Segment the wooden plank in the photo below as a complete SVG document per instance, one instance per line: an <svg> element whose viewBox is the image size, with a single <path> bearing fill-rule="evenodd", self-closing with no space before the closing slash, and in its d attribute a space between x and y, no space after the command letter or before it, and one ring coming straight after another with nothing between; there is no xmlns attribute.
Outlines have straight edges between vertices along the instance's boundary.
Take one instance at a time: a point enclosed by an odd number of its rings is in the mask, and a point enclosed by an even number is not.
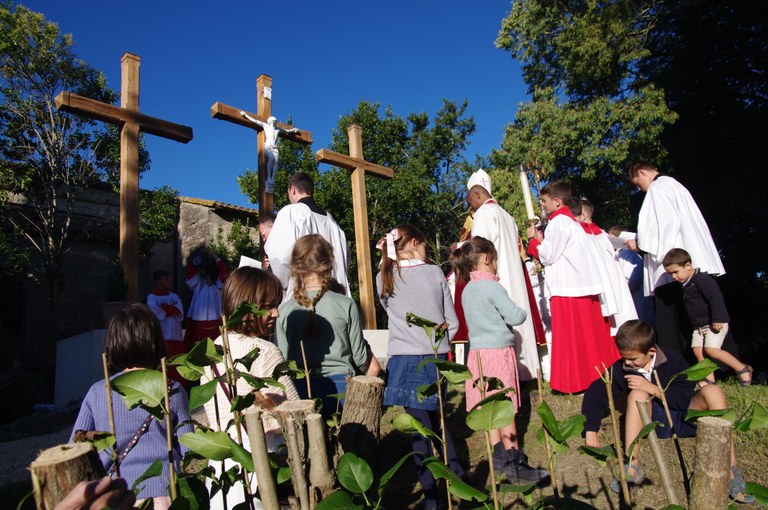
<svg viewBox="0 0 768 510"><path fill-rule="evenodd" d="M151 134L187 144L193 137L193 132L191 127L173 123L137 112L128 110L64 91L55 96L55 104L59 110L80 115L97 120L120 126L126 123L133 123L139 125L142 132Z"/></svg>
<svg viewBox="0 0 768 510"><path fill-rule="evenodd" d="M253 129L257 131L261 131L260 127L244 118L240 114L241 109L230 106L220 102L216 102L211 107L211 116L216 119L229 121L235 124ZM300 129L298 133L291 133L285 132L280 134L280 137L286 139L304 144L311 144L313 141L311 132ZM263 122L267 123L267 117L260 116L256 114L243 110L251 116ZM287 130L295 127L277 121L276 125L281 128Z"/></svg>
<svg viewBox="0 0 768 510"><path fill-rule="evenodd" d="M393 169L380 165L368 162L362 159L337 153L326 149L319 149L316 154L316 160L322 163L326 163L350 170L354 170L359 168L378 176L389 178L393 178Z"/></svg>

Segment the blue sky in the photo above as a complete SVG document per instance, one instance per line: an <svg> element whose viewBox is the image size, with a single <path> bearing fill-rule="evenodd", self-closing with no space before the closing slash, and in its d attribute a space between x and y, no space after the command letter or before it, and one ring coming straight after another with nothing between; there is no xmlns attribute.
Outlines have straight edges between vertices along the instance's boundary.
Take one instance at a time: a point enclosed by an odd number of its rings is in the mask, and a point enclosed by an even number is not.
<svg viewBox="0 0 768 510"><path fill-rule="evenodd" d="M466 155L470 161L499 146L505 124L512 121L519 103L527 100L519 66L507 53L495 48L494 41L504 16L511 10L511 0L484 0L473 4L453 0L328 1L264 2L229 0L215 2L164 0L135 0L129 3L112 0L22 0L18 2L58 23L62 32L74 34L76 55L106 74L110 87L120 90L120 57L126 50L141 56L140 108L143 113L193 127L194 139L186 145L149 135L145 139L153 163L140 185L150 189L167 183L184 195L251 207L234 179L246 169L256 168L256 132L210 117L210 106L217 101L256 112L256 77L262 73L273 77L273 114L281 121L291 115L297 127L313 132L313 151L327 147L340 116L353 110L361 99L391 106L398 115L425 111L432 117L444 99L469 100L469 111L478 125Z"/></svg>

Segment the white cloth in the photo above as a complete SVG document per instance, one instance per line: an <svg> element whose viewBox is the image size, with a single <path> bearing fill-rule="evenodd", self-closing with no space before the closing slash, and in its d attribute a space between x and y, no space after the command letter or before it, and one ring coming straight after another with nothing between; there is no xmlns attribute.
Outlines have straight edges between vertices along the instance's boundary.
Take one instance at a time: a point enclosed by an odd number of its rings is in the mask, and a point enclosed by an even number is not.
<svg viewBox="0 0 768 510"><path fill-rule="evenodd" d="M202 321L219 320L221 316L221 290L223 287L223 283L217 276L216 283L209 285L197 272L191 278L186 280L187 284L192 291L193 295L188 312L188 316L191 320L198 321Z"/></svg>
<svg viewBox="0 0 768 510"><path fill-rule="evenodd" d="M470 190L473 186L478 185L482 187L487 191L489 195L492 194L492 185L491 180L489 174L482 169L477 169L479 170L475 172L469 177L467 185L467 189Z"/></svg>
<svg viewBox="0 0 768 510"><path fill-rule="evenodd" d="M629 320L636 320L638 316L627 281L618 262L615 257L615 252L612 244L606 232L602 231L599 235L589 234L597 257L596 265L601 268L601 274L603 289L600 299L604 317L609 317L611 329L611 336L615 336L616 332L620 326Z"/></svg>
<svg viewBox="0 0 768 510"><path fill-rule="evenodd" d="M526 312L527 317L524 323L514 328L516 338L515 349L518 361L518 374L521 381L536 379L537 370L539 366L538 350L523 269L523 264L519 246L518 228L513 217L494 201L487 201L475 211L472 229L472 237L482 237L492 242L498 253L497 270L499 282L504 288L512 301Z"/></svg>
<svg viewBox="0 0 768 510"><path fill-rule="evenodd" d="M564 214L558 214L548 222L545 233L545 238L538 247L539 260L546 268L545 282L550 296L571 297L580 297L601 294L603 289L591 251L588 236L578 222Z"/></svg>
<svg viewBox="0 0 768 510"><path fill-rule="evenodd" d="M157 295L153 293L148 295L147 300L147 305L159 320L165 341L183 341L182 329L183 313L183 305L181 300L177 294L169 291L168 295ZM177 308L182 314L176 316L168 315L162 308L163 304L171 305Z"/></svg>
<svg viewBox="0 0 768 510"><path fill-rule="evenodd" d="M638 247L645 252L644 259L645 278L644 289L646 296L652 295L654 288L674 281L664 270L662 259L671 248L684 248L691 256L693 266L711 275L720 275L726 273L708 227L698 207L687 189L673 178L666 176L659 176L650 184L639 214L637 238Z"/></svg>
<svg viewBox="0 0 768 510"><path fill-rule="evenodd" d="M344 286L347 296L351 297L348 280L348 254L346 236L330 214L323 215L311 211L310 207L303 203L299 202L284 207L279 211L269 236L265 244L265 248L273 274L280 280L286 292L285 296L289 299L292 294L294 285L291 278L290 265L292 251L295 243L299 238L309 234L318 234L324 237L333 247L335 261L332 275L338 283Z"/></svg>

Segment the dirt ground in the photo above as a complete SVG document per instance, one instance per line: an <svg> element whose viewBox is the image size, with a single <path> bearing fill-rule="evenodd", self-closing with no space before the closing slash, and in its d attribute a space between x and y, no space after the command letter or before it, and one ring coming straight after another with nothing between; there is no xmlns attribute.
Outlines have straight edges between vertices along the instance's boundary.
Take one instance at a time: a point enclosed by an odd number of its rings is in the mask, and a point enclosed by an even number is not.
<svg viewBox="0 0 768 510"><path fill-rule="evenodd" d="M78 409L49 413L39 413L0 428L0 485L28 480L29 474L26 468L40 450L66 442ZM574 439L568 452L556 457L556 479L561 495L579 500L599 509L620 509L619 497L608 488L617 473L615 465L599 466L597 462L577 451L583 441ZM455 442L460 457L473 476L473 485L483 488L489 481L488 467L483 436L470 430L466 425L462 390L460 386L451 388L446 409L448 428ZM768 485L768 429L759 431L734 433L738 462L747 481ZM523 439L523 447L532 465L546 467L547 457L545 447L536 440L536 432L541 426L535 410L539 402L538 390L523 390L525 403L518 416L519 431ZM645 443L641 450L641 460L646 476L645 482L631 492L635 509L659 509L667 504L658 472L649 449ZM413 464L408 461L384 490L384 507L391 509L410 508L421 498ZM386 470L410 450L410 438L391 428L391 422L403 409L394 407L387 410L382 418L381 471ZM768 386L742 388L727 382L724 386L732 407L742 413L753 399L768 408ZM681 503L686 502L682 474L673 441L664 439L662 446L664 457L668 462L668 471ZM581 396L555 396L545 390L545 398L558 420L580 413ZM521 497L508 495L504 501L504 509L521 509L531 506ZM695 439L683 439L680 444L688 466L692 463ZM533 493L533 499L554 493L551 485ZM606 419L601 437L605 445L612 442ZM1 501L0 508L15 508L15 502ZM761 508L756 505L739 505L740 509ZM474 508L478 505L461 504L460 508Z"/></svg>

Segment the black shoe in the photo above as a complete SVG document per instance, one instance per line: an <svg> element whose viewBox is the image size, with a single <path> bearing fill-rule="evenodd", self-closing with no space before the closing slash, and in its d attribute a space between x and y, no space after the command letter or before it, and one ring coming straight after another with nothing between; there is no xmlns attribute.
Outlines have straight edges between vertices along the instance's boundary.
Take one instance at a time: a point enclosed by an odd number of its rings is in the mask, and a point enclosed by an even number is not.
<svg viewBox="0 0 768 510"><path fill-rule="evenodd" d="M512 448L506 451L508 457L509 463L506 470L507 478L510 483L534 483L538 485L543 485L549 482L550 478L549 473L543 469L534 468L529 465L527 456L522 451Z"/></svg>
<svg viewBox="0 0 768 510"><path fill-rule="evenodd" d="M510 461L507 451L503 448L503 443L500 441L494 445L492 453L492 465L494 472L499 473L504 473L507 468Z"/></svg>

